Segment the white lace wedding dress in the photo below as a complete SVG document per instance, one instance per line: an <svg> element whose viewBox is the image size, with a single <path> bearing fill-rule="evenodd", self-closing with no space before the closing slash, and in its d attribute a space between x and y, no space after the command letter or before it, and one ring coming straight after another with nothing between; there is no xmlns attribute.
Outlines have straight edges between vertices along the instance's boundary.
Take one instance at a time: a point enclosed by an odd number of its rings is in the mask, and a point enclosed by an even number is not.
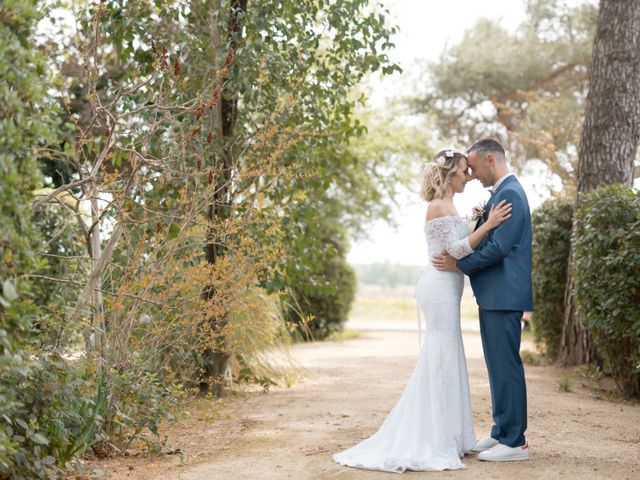
<svg viewBox="0 0 640 480"><path fill-rule="evenodd" d="M334 460L343 465L359 468L400 473L406 470L421 471L435 471L467 468L459 459L477 443L473 427L467 370L460 324L460 302L464 284L463 274L459 272L438 272L429 262L417 285L416 297L426 319L426 332L419 358L400 399L375 434L350 449L333 455ZM456 258L461 258L473 252L468 243L469 228L460 216L446 216L426 221L425 230L430 257L445 250Z"/></svg>

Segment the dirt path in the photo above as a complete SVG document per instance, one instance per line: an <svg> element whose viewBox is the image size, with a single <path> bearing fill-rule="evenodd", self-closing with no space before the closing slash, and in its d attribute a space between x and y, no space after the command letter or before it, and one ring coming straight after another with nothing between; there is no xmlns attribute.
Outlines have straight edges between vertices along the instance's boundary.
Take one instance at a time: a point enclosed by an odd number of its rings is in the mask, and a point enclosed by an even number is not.
<svg viewBox="0 0 640 480"><path fill-rule="evenodd" d="M205 404L196 405L190 424L170 430L169 446L181 449L183 455L165 455L147 458L122 458L96 464L111 479L233 480L246 479L399 479L397 474L361 471L340 466L331 461L330 453L343 449L372 434L398 399L415 362L418 352L416 333L369 331L354 339L340 343L332 342L297 345L294 349L295 356L307 371L307 379L289 388L277 388L267 394L257 393L231 399L219 411L219 415L208 415ZM529 411L529 428L527 432L532 458L529 462L480 463L475 455L464 457L468 470L444 472L406 472L404 477L431 479L597 479L640 480L640 405L599 399L574 371L570 392L561 392L557 384L570 373L552 367L526 365ZM464 338L469 370L476 435L482 438L488 431L491 419L488 381L478 332L465 331ZM533 348L525 342L523 348Z"/></svg>

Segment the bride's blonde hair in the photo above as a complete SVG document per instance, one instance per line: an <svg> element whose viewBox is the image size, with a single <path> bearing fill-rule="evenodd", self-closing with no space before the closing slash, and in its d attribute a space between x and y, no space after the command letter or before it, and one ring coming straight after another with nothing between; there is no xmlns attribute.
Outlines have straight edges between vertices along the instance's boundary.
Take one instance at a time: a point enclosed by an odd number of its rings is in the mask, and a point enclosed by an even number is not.
<svg viewBox="0 0 640 480"><path fill-rule="evenodd" d="M442 150L435 155L431 164L426 169L424 173L421 190L421 197L428 202L445 197L447 192L447 186L451 178L455 173L462 159L466 159L466 155L461 152L454 150L449 149Z"/></svg>

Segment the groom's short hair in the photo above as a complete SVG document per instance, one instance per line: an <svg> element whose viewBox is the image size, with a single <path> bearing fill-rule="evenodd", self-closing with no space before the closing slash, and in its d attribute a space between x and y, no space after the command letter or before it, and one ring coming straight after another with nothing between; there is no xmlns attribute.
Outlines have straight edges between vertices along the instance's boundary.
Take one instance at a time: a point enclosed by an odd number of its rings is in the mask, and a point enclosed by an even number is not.
<svg viewBox="0 0 640 480"><path fill-rule="evenodd" d="M506 158L506 154L503 147L498 140L491 138L486 138L480 140L476 142L468 149L467 153L469 154L475 151L484 157L489 153L491 153L499 159L505 162Z"/></svg>

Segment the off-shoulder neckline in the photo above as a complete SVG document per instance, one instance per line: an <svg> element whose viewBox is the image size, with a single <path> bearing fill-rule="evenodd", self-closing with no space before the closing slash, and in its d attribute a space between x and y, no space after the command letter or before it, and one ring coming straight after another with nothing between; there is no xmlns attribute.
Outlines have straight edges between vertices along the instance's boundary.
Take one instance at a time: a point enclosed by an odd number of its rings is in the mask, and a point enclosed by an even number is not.
<svg viewBox="0 0 640 480"><path fill-rule="evenodd" d="M462 220L462 217L459 215L445 215L437 217L436 217L432 219L425 219L425 223L431 222L442 219L449 218L457 218Z"/></svg>

